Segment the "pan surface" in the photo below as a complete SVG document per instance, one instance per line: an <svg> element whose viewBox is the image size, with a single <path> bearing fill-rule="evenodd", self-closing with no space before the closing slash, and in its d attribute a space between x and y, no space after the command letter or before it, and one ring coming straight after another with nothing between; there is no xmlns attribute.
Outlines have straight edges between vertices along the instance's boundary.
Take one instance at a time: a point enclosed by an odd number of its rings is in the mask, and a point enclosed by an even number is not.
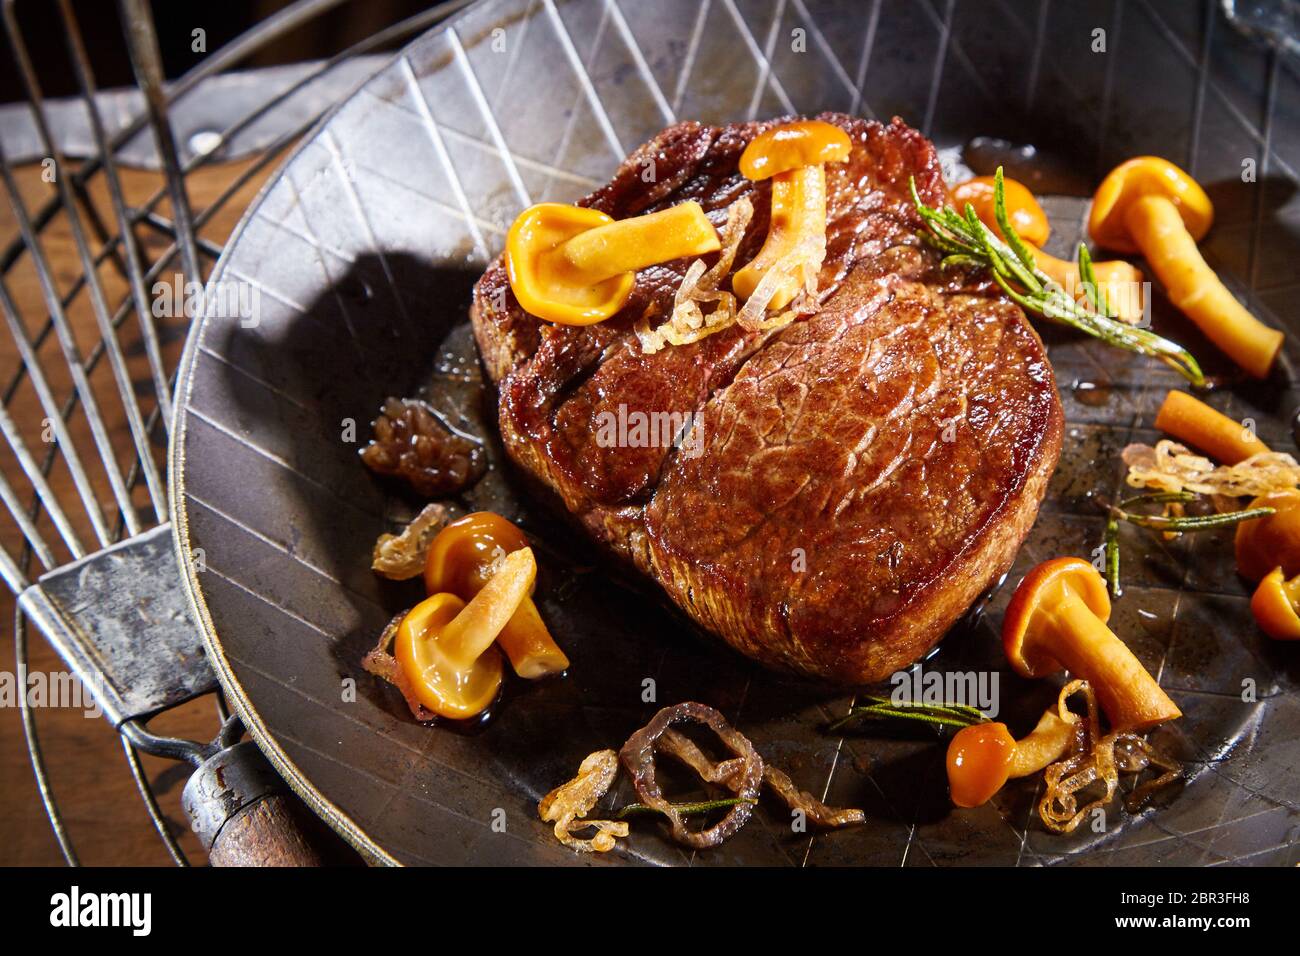
<svg viewBox="0 0 1300 956"><path fill-rule="evenodd" d="M1262 318L1291 332L1279 369L1268 383L1239 382L1204 340L1157 295L1155 327L1189 347L1223 385L1209 400L1280 450L1293 450L1300 284L1300 81L1295 66L1232 31L1213 2L1050 3L685 0L493 0L414 42L311 134L250 210L214 274L214 288L242 290L244 309L216 297L193 331L181 377L171 482L180 553L215 668L255 737L293 787L352 842L379 861L404 863L1117 864L1297 863L1300 816L1300 657L1255 630L1226 530L1169 541L1125 528L1125 586L1112 623L1187 715L1160 736L1187 764L1190 780L1136 817L1118 807L1068 837L1049 834L1036 819L1037 780L1017 781L981 810L950 811L939 742L929 734L827 734L825 724L848 708L852 694L767 673L697 635L654 597L607 576L597 555L522 493L503 462L466 317L471 287L520 208L542 200L571 201L605 180L626 153L677 117L715 122L829 109L910 121L952 154L979 135L1032 144L1062 162L1036 161L1036 189L1051 194L1052 251L1066 254L1080 235L1088 188L1116 161L1146 152L1170 157L1206 184L1219 212L1205 255ZM491 446L493 468L455 510L493 509L521 523L538 547L540 610L574 662L566 678L525 687L513 681L491 720L467 732L415 724L397 694L363 672L359 661L392 615L420 598L418 586L381 581L368 570L372 542L420 506L370 475L356 458L383 398L417 393ZM724 847L693 856L642 823L619 851L597 859L569 854L536 818L536 799L571 775L587 752L618 745L659 707L687 699L714 704L802 787L836 805L863 807L868 825L824 836L795 832L784 813L767 805ZM1169 369L1037 322L1053 360L1068 422L1059 471L1010 579L1050 556L1093 553L1103 533L1097 502L1122 490L1124 444L1157 439L1151 423L1164 390L1182 383ZM1048 682L1023 682L1005 670L996 633L1010 587L945 639L925 670L997 674L1001 719L1026 730L1056 692ZM986 146L963 154L973 167L1006 153ZM630 802L625 784L608 804Z"/></svg>

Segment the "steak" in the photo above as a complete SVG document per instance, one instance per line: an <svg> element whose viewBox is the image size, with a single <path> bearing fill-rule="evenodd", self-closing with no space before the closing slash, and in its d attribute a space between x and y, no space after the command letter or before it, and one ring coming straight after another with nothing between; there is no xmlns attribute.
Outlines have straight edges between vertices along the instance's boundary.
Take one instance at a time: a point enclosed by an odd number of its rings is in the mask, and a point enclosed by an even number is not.
<svg viewBox="0 0 1300 956"><path fill-rule="evenodd" d="M930 206L946 202L947 191L932 143L898 119L887 125L836 114L821 115L850 134L850 159L827 167L827 247L815 312L783 328L753 333L736 324L697 342L644 355L632 327L649 308L666 319L688 260L642 270L626 307L604 323L583 327L548 325L525 312L513 298L502 260L492 263L475 288L471 318L485 367L498 388L500 431L510 458L563 505L598 543L655 581L696 623L765 665L846 683L873 683L924 655L991 582L1005 572L1033 522L1061 447L1062 414L1045 348L1021 311L978 273L941 268L907 192L909 176ZM695 199L718 226L731 202L748 195L755 210L735 263L737 269L757 253L767 232L771 182L750 182L736 169L742 150L757 134L788 119L714 127L688 122L671 126L627 157L611 181L581 202L620 219ZM685 420L691 429L674 445L663 426Z"/></svg>

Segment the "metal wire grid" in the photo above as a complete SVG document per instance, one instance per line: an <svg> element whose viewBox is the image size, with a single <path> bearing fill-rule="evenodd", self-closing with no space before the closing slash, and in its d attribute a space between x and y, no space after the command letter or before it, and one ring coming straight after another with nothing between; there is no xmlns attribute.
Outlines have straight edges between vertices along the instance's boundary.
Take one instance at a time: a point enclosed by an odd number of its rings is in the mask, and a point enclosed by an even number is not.
<svg viewBox="0 0 1300 956"><path fill-rule="evenodd" d="M230 180L214 201L196 214L190 207L186 178L220 154L213 149L181 162L169 111L205 80L234 67L310 21L341 5L345 0L299 0L232 40L173 82L165 82L157 34L147 0L119 0L127 52L146 108L112 135L107 131L83 34L70 0L57 0L69 59L94 140L94 154L73 165L61 151L51 128L50 114L13 0L4 0L2 11L7 38L43 150L56 171L55 194L33 212L23 198L10 161L0 144L0 177L20 235L0 255L0 308L19 364L0 391L0 428L28 486L18 488L0 473L0 495L22 539L16 554L0 545L0 576L16 596L38 576L167 520L165 478L157 448L166 446L175 369L166 361L148 290L159 278L176 272L185 280L203 280L222 249L199 235L204 226L316 122L317 115L285 132ZM469 0L451 0L393 24L319 63L294 83L257 104L220 133L221 143L273 112L293 96L355 57L388 47L422 31L466 5ZM152 135L166 183L140 205L128 204L116 158L124 145L146 130ZM33 712L19 693L21 719L40 796L67 863L79 863L49 782ZM138 731L122 738L127 763L154 825L175 863L187 866L186 857L170 831L140 762ZM52 439L42 451L31 448L11 410L24 382L34 393ZM66 220L81 270L61 292L47 249L51 225ZM9 291L15 269L25 263L35 270L45 315L24 314ZM80 346L68 313L84 293L93 313L97 338L87 350ZM18 687L27 687L28 633L25 614L15 609L14 641ZM135 333L148 366L148 383L133 382L121 339ZM131 440L125 458L109 437L106 409L122 414ZM111 303L100 270L107 265L129 286L121 301ZM112 219L106 222L89 191L98 176L108 193ZM166 245L152 260L136 229L161 236ZM93 388L92 376L106 359L115 391ZM60 496L50 478L57 465L65 468L71 485ZM55 367L42 349L53 335L63 364ZM89 438L79 446L71 429L79 411ZM215 702L226 735L232 721L219 692ZM67 375L69 386L61 399L52 379ZM111 492L112 504L106 513L97 493L102 487Z"/></svg>

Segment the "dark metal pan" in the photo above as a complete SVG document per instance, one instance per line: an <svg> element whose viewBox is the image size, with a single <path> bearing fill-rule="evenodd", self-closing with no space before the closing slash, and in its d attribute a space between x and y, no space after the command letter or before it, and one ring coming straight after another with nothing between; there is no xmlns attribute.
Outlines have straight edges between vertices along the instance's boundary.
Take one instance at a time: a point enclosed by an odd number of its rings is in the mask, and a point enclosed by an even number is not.
<svg viewBox="0 0 1300 956"><path fill-rule="evenodd" d="M1293 448L1300 276L1300 83L1294 62L1232 29L1215 3L827 2L494 0L421 38L341 106L304 143L247 215L213 279L257 291L256 316L213 308L192 332L179 390L172 493L181 560L216 671L259 743L294 789L362 851L383 862L591 863L560 848L536 817L536 801L594 749L617 745L661 705L695 699L717 706L806 789L868 813L867 826L820 837L795 832L769 807L721 849L691 857L647 825L605 862L850 864L1295 863L1300 781L1300 705L1296 654L1255 631L1226 531L1169 541L1126 535L1126 594L1116 607L1116 626L1186 713L1167 740L1189 764L1189 782L1137 817L1114 808L1103 826L1055 837L1035 821L1036 782L1023 780L982 810L953 813L947 804L940 747L932 737L828 735L823 726L847 707L852 694L767 673L703 639L649 596L603 574L600 559L520 490L495 444L492 411L465 318L471 285L525 203L576 198L607 177L622 156L676 117L715 121L834 109L887 119L896 113L923 129L955 160L974 136L1036 145L1055 227L1053 251L1066 252L1080 236L1086 190L1117 160L1148 152L1170 157L1208 185L1220 215L1205 254L1256 311L1293 332L1279 371L1266 383L1237 382L1204 340L1157 296L1156 327L1188 345L1224 384L1210 400L1278 448ZM574 660L566 679L510 690L490 722L466 732L415 724L396 693L363 673L359 662L391 615L419 596L368 571L371 543L419 505L365 472L356 455L382 399L420 391L456 425L492 445L492 471L454 506L497 510L519 522L539 544L541 611ZM1121 489L1120 449L1131 440L1153 441L1152 416L1164 390L1182 381L1165 368L1043 325L1069 420L1059 473L1012 577L1051 555L1093 552L1103 524L1093 500ZM1007 588L984 613L951 633L927 669L998 671L1005 717L1027 725L1055 691L1006 672L995 635ZM986 143L963 154L971 164L1015 157Z"/></svg>

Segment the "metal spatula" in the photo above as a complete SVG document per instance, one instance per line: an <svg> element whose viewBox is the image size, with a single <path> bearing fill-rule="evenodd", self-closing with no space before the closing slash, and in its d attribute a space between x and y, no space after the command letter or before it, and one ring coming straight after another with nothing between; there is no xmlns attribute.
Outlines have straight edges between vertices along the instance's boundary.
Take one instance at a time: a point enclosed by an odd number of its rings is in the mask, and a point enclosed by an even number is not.
<svg viewBox="0 0 1300 956"><path fill-rule="evenodd" d="M233 714L211 744L155 735L148 730L148 719L158 713L218 688L183 592L177 585L181 575L173 549L170 523L162 525L44 575L20 594L19 605L93 695L108 721L140 751L190 763L196 770L184 789L182 803L214 865L314 865L346 859L336 837L292 795L252 741L239 742L244 727Z"/></svg>
<svg viewBox="0 0 1300 956"><path fill-rule="evenodd" d="M186 149L178 146L173 123L174 103L310 14L302 3L270 20L257 41L244 37L214 53L173 83L165 82L158 39L147 0L119 0L120 22L139 90L126 96L141 109L128 118L110 107L123 97L97 89L87 44L70 0L56 3L67 46L67 64L50 72L75 75L79 97L52 104L41 91L46 62L33 54L13 4L4 5L1 26L27 102L5 113L0 134L0 185L21 241L7 247L0 265L0 333L9 362L0 400L0 436L13 457L0 472L0 501L21 534L19 552L0 544L0 581L18 596L17 664L26 667L25 620L33 621L92 694L114 727L138 750L187 762L197 769L182 794L184 806L214 864L306 864L343 858L341 841L297 801L251 742L239 743L244 727L232 716L209 745L160 736L147 729L151 716L218 688L180 584L157 441L171 427L171 371L164 359L165 323L157 322L149 287L154 278L203 280L203 258L217 251L197 230L234 190L196 215L189 204L185 173L205 161L213 141L234 149L240 130L254 126L285 142L305 117L270 107L293 102L295 90L311 96L318 110L333 100L312 79L329 75L329 66L304 66L299 79L269 99L221 100L238 118L185 137ZM140 154L164 172L165 184L142 210L133 206L118 164ZM36 208L13 169L16 156L41 161L44 204ZM394 29L393 38L421 29L451 11L443 4ZM135 235L147 223L173 240L159 257ZM102 274L113 269L129 288L118 304ZM76 856L62 834L52 797L45 793L47 809L70 863ZM28 713L23 713L38 779L44 771ZM27 294L18 294L20 260L37 280ZM49 223L69 229L71 245L50 243ZM59 116L73 116L85 136L67 135ZM59 271L80 266L78 280L68 292ZM89 182L106 187L107 204L90 200ZM125 467L116 443L129 442L133 456ZM244 90L263 90L267 81L244 79ZM147 360L148 374L133 365L136 355ZM80 167L69 155L92 154ZM165 217L156 207L164 196L169 207ZM370 42L356 45L353 55L370 50ZM89 307L81 314L72 305L77 298ZM35 566L46 572L32 583Z"/></svg>

